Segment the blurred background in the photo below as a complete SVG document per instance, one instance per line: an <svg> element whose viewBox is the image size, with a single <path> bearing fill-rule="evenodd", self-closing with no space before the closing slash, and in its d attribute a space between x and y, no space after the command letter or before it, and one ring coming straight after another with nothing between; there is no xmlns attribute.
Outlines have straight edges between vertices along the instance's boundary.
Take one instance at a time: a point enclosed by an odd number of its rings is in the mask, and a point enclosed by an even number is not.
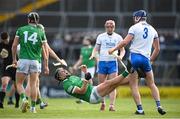
<svg viewBox="0 0 180 119"><path fill-rule="evenodd" d="M116 32L123 36L124 38L127 33L128 28L133 24L132 16L132 12L141 9L145 9L148 13L148 22L154 26L157 30L159 34L160 39L161 49L159 56L153 67L156 83L159 86L170 86L168 87L176 86L176 87L180 86L180 0L0 0L0 32L5 31L9 31L12 40L18 27L22 26L27 24L27 14L32 11L36 11L40 16L40 23L44 25L45 27L48 42L53 50L57 53L59 57L63 58L67 61L70 66L74 64L78 60L81 46L82 39L87 36L91 38L92 42L95 43L96 38L98 34L104 32L104 24L106 20L111 19L115 20L116 24ZM49 76L41 76L41 90L44 97L46 96L55 97L66 95L57 84L57 83L53 78L53 72L55 71L55 67L52 65L53 59L50 59L49 67L51 72ZM128 48L126 48L126 55L124 60L128 58ZM142 78L141 84L145 86L144 81ZM97 82L97 79L94 80Z"/></svg>

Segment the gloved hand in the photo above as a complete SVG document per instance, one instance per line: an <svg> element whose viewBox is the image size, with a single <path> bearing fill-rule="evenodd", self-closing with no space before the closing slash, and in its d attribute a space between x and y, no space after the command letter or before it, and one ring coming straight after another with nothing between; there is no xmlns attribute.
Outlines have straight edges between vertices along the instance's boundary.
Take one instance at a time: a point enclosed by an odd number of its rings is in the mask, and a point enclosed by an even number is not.
<svg viewBox="0 0 180 119"><path fill-rule="evenodd" d="M92 77L90 73L88 72L86 73L85 74L85 78L86 80L90 80Z"/></svg>

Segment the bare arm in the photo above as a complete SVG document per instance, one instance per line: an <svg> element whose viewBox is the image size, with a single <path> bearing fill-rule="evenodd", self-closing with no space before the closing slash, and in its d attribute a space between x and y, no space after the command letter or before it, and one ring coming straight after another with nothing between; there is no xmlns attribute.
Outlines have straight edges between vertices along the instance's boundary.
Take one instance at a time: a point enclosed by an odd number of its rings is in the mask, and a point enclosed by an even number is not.
<svg viewBox="0 0 180 119"><path fill-rule="evenodd" d="M50 56L58 61L61 59L56 55L56 54L51 48L49 45L50 44L47 44L49 52L49 54Z"/></svg>
<svg viewBox="0 0 180 119"><path fill-rule="evenodd" d="M17 47L19 43L19 37L15 37L13 42L12 49L12 54L13 64L17 65L17 61L16 57L17 51Z"/></svg>
<svg viewBox="0 0 180 119"><path fill-rule="evenodd" d="M82 56L81 54L78 60L73 67L74 69L78 69L76 68L82 64Z"/></svg>
<svg viewBox="0 0 180 119"><path fill-rule="evenodd" d="M125 51L124 47L120 49L120 54L119 56L122 60L125 54Z"/></svg>
<svg viewBox="0 0 180 119"><path fill-rule="evenodd" d="M67 66L67 64L65 60L64 59L60 59L57 55L51 48L47 42L47 45L49 53L50 56L62 64L66 66Z"/></svg>
<svg viewBox="0 0 180 119"><path fill-rule="evenodd" d="M47 42L44 42L42 46L42 48L43 58L45 71L44 72L45 74L49 74L48 62L49 56L48 47Z"/></svg>
<svg viewBox="0 0 180 119"><path fill-rule="evenodd" d="M92 60L90 59L96 58L97 61L97 57L96 56L98 52L100 49L100 45L96 44L89 59Z"/></svg>
<svg viewBox="0 0 180 119"><path fill-rule="evenodd" d="M129 44L129 43L133 38L134 36L130 34L128 34L124 39L124 40L119 43L116 47L112 48L109 50L109 54L111 54L115 51L124 47Z"/></svg>
<svg viewBox="0 0 180 119"><path fill-rule="evenodd" d="M153 47L154 49L152 54L150 58L150 61L153 62L154 62L158 55L160 51L160 49L159 38L155 38L157 39L154 39L153 43Z"/></svg>
<svg viewBox="0 0 180 119"><path fill-rule="evenodd" d="M83 79L83 84L81 88L77 87L76 86L73 93L80 94L85 94L86 90L87 92L88 83L91 83L89 82L90 80L89 79L93 77L89 77L89 78L85 76L87 79ZM86 73L84 74L88 73L87 70L87 66L85 65L81 65L80 67L82 72Z"/></svg>
<svg viewBox="0 0 180 119"><path fill-rule="evenodd" d="M83 84L81 88L77 87L76 86L73 93L78 94L85 94L86 90L87 92L87 87L89 82L87 80L83 80Z"/></svg>

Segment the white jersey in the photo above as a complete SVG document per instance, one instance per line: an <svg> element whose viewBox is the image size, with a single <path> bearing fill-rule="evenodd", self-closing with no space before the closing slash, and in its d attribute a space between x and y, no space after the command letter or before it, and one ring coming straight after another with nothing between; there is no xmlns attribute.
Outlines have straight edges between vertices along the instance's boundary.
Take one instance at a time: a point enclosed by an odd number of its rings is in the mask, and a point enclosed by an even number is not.
<svg viewBox="0 0 180 119"><path fill-rule="evenodd" d="M117 59L113 56L108 54L108 50L111 48L115 47L119 42L123 40L121 36L118 34L114 32L112 35L108 35L106 31L105 33L99 34L96 40L96 45L100 45L99 57L99 61L116 61Z"/></svg>
<svg viewBox="0 0 180 119"><path fill-rule="evenodd" d="M154 39L158 37L157 31L150 25L145 21L140 21L140 22L130 27L129 32L128 30L128 34L130 34L134 35L134 37L131 44L130 48L130 52L134 53L138 53L143 55L144 56L148 58L150 58L152 46Z"/></svg>

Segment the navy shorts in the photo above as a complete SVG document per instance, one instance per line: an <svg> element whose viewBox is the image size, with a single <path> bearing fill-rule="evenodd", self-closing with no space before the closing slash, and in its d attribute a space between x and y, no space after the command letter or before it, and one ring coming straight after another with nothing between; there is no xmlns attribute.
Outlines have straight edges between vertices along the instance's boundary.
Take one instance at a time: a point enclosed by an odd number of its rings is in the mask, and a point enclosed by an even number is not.
<svg viewBox="0 0 180 119"><path fill-rule="evenodd" d="M130 58L132 66L136 71L138 68L139 68L145 72L148 72L152 70L152 67L149 59L146 57L140 54L136 53L131 53Z"/></svg>
<svg viewBox="0 0 180 119"><path fill-rule="evenodd" d="M118 71L118 65L117 61L99 61L98 64L98 73L101 74L108 74L117 73Z"/></svg>

